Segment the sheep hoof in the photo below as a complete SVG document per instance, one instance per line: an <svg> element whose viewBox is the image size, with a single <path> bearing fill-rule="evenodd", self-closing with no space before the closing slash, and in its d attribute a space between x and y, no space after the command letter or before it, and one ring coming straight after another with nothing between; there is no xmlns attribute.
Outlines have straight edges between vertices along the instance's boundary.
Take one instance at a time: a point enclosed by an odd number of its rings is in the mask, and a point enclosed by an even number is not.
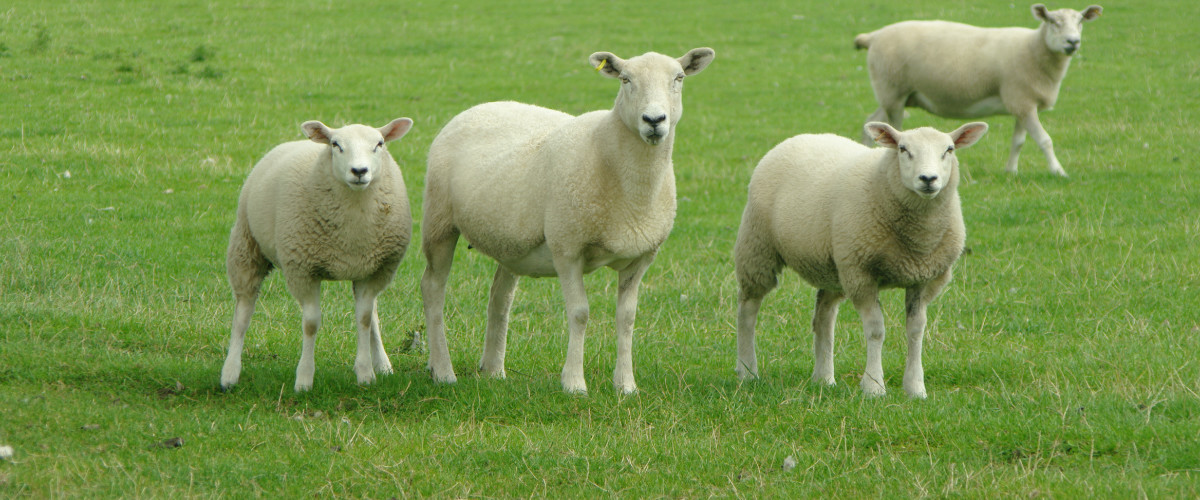
<svg viewBox="0 0 1200 500"><path fill-rule="evenodd" d="M575 377L568 377L564 376L562 380L563 391L570 394L587 395L587 390L586 383L581 376Z"/></svg>
<svg viewBox="0 0 1200 500"><path fill-rule="evenodd" d="M390 375L394 373L393 367L390 363L381 364L376 366L374 370L376 374L385 375Z"/></svg>
<svg viewBox="0 0 1200 500"><path fill-rule="evenodd" d="M312 382L303 383L298 381L295 383L294 390L296 392L309 392L312 388Z"/></svg>
<svg viewBox="0 0 1200 500"><path fill-rule="evenodd" d="M759 378L757 372L743 367L739 365L736 370L739 380L743 381L754 380Z"/></svg>
<svg viewBox="0 0 1200 500"><path fill-rule="evenodd" d="M506 379L506 372L503 366L496 368L491 368L480 365L479 370L480 374L486 377L494 379L499 379L501 380Z"/></svg>
<svg viewBox="0 0 1200 500"><path fill-rule="evenodd" d="M614 376L614 386L622 395L630 395L636 393L638 389L636 384L632 377L624 377Z"/></svg>
<svg viewBox="0 0 1200 500"><path fill-rule="evenodd" d="M812 378L813 383L817 385L822 386L829 387L836 386L836 382L835 378L831 375L820 375L814 374Z"/></svg>
<svg viewBox="0 0 1200 500"><path fill-rule="evenodd" d="M918 390L906 390L910 398L915 399L920 399L922 400L927 399L927 392L922 388Z"/></svg>
<svg viewBox="0 0 1200 500"><path fill-rule="evenodd" d="M869 376L864 376L861 386L864 395L871 397L878 397L886 395L886 388L871 377Z"/></svg>

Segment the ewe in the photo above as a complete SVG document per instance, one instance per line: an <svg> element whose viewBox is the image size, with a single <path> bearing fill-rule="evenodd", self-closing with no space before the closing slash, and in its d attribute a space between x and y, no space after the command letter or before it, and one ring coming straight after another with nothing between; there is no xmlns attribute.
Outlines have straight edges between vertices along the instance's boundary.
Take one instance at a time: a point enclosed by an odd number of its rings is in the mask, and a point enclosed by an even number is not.
<svg viewBox="0 0 1200 500"><path fill-rule="evenodd" d="M488 302L488 320L480 371L495 378L505 378L504 361L509 310L519 276L559 277L569 325L569 340L561 380L565 392L585 393L587 389L582 367L585 332L589 311L583 275L605 265L618 272L616 388L627 394L636 391L632 362L632 332L640 281L671 229L677 204L671 158L676 125L681 116L683 78L701 71L713 60L714 50L699 47L676 59L652 52L626 60L604 51L590 55L590 63L603 75L621 81L614 108L576 116L514 101L479 104L453 118L433 141L429 152L422 231L423 249L429 263L421 282L430 350L429 367L436 382L455 382L456 378L449 355L443 316L445 288L458 238L462 234L473 248L499 262Z"/></svg>
<svg viewBox="0 0 1200 500"><path fill-rule="evenodd" d="M384 143L403 137L412 126L412 120L401 117L378 129L358 124L332 130L317 120L305 122L301 128L310 140L285 143L271 150L251 171L242 190L227 253L227 274L237 302L228 353L220 378L223 389L238 383L244 339L262 282L273 267L281 268L289 291L302 306L303 346L294 388L297 392L312 389L315 339L320 320L320 285L323 280L353 280L359 343L354 367L360 385L375 381L375 373L390 374L393 369L382 345L375 298L389 285L410 241L412 220L401 172Z"/></svg>
<svg viewBox="0 0 1200 500"><path fill-rule="evenodd" d="M975 118L1001 114L1014 115L1015 125L1006 171L1016 174L1018 166L1018 157L1028 132L1045 155L1050 171L1063 177L1067 175L1054 153L1051 139L1039 121L1038 111L1053 109L1072 55L1080 48L1082 23L1100 16L1102 7L1094 5L1080 12L1068 8L1049 12L1043 4L1032 5L1033 15L1043 22L1038 29L1018 28L983 28L943 21L909 21L893 24L855 38L856 49L868 48L868 65L872 86L880 107L867 121L886 121L896 128L901 128L905 107L918 107L940 116L955 118ZM863 135L863 144L871 145L872 138Z"/></svg>
<svg viewBox="0 0 1200 500"><path fill-rule="evenodd" d="M908 357L902 385L911 397L926 397L921 354L927 306L951 279L951 267L963 250L965 233L957 189L959 174L955 151L975 143L988 130L985 123L968 123L948 135L928 127L901 132L884 123L871 122L864 128L883 148L869 148L835 135L799 135L783 142L768 152L755 168L749 186L749 194L735 247L735 266L739 284L737 372L742 379L758 377L754 338L756 319L763 297L775 287L778 271L786 265L818 290L814 318L814 382L835 385L833 362L833 330L839 303L848 297L861 316L867 345L867 365L860 385L867 395L885 394L881 357L885 328L877 294L883 288L905 288L906 294Z"/></svg>

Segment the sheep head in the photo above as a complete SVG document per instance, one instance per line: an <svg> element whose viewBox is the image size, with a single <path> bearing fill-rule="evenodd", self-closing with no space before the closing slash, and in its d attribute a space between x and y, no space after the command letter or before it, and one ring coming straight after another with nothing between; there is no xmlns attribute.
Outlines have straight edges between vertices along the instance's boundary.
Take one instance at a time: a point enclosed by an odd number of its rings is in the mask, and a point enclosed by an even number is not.
<svg viewBox="0 0 1200 500"><path fill-rule="evenodd" d="M871 122L865 125L865 130L880 146L895 149L901 182L904 187L925 199L932 199L938 196L957 175L958 162L954 152L958 149L966 148L978 141L987 132L988 124L981 122L968 123L948 134L926 127L901 132L886 123Z"/></svg>
<svg viewBox="0 0 1200 500"><path fill-rule="evenodd" d="M398 118L379 128L355 124L332 130L320 121L306 121L301 127L304 134L312 141L328 145L331 158L332 174L338 179L344 182L351 190L362 190L367 188L384 164L383 157L389 154L384 143L401 138L409 131L414 121L408 118Z"/></svg>
<svg viewBox="0 0 1200 500"><path fill-rule="evenodd" d="M1042 29L1043 39L1048 49L1052 52L1071 56L1080 48L1083 23L1099 17L1102 12L1102 7L1095 5L1090 6L1081 12L1071 9L1061 9L1049 12L1043 4L1036 4L1031 7L1034 17L1043 22Z"/></svg>
<svg viewBox="0 0 1200 500"><path fill-rule="evenodd" d="M715 58L715 52L709 48L696 48L677 59L653 52L625 60L609 52L598 52L591 55L588 61L604 76L621 80L621 86L614 109L624 124L639 135L645 143L656 146L667 138L682 115L682 90L685 77L702 71Z"/></svg>

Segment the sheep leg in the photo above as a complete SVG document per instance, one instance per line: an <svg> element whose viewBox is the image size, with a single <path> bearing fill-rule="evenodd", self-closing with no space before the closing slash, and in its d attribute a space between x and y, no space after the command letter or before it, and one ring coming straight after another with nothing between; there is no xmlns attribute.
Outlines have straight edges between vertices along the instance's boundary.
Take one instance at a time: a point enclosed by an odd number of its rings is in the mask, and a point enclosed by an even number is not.
<svg viewBox="0 0 1200 500"><path fill-rule="evenodd" d="M447 282L458 237L456 232L447 237L434 238L426 233L424 243L427 265L421 283L422 297L426 322L429 356L428 367L435 382L448 383L455 383L457 379L449 355L443 313Z"/></svg>
<svg viewBox="0 0 1200 500"><path fill-rule="evenodd" d="M862 291L852 296L854 305L861 317L866 345L866 366L860 385L865 394L871 396L880 396L886 394L881 357L885 335L884 320L881 307L878 301L878 289L871 289L867 291Z"/></svg>
<svg viewBox="0 0 1200 500"><path fill-rule="evenodd" d="M1052 140L1041 124L1036 110L1034 110L1018 118L1023 126L1028 132L1036 144L1040 147L1046 158L1050 172L1066 178L1067 174L1059 162L1054 152Z"/></svg>
<svg viewBox="0 0 1200 500"><path fill-rule="evenodd" d="M903 386L906 392L910 397L922 399L927 397L924 382L924 375L922 363L922 350L924 330L926 322L926 311L928 303L926 299L924 287L914 287L906 289L906 326L908 346L906 365L903 377Z"/></svg>
<svg viewBox="0 0 1200 500"><path fill-rule="evenodd" d="M569 336L566 359L561 374L561 382L565 392L583 394L587 392L586 381L583 374L583 363L586 329L589 313L589 307L583 280L582 262L579 258L555 256L554 265L557 272L564 297L569 329Z"/></svg>
<svg viewBox="0 0 1200 500"><path fill-rule="evenodd" d="M633 328L636 316L640 283L646 271L654 259L656 252L651 252L635 260L619 272L618 299L616 309L617 335L617 355L613 377L614 387L624 394L631 394L637 391L632 359Z"/></svg>
<svg viewBox="0 0 1200 500"><path fill-rule="evenodd" d="M315 369L315 339L321 321L320 298L320 282L306 279L300 280L288 280L288 288L301 305L302 313L302 352L296 371L296 379L294 389L297 393L312 389Z"/></svg>
<svg viewBox="0 0 1200 500"><path fill-rule="evenodd" d="M756 357L755 330L758 314L764 295L748 295L744 289L739 295L739 301L737 315L737 360L736 373L741 380L758 378L759 374Z"/></svg>
<svg viewBox="0 0 1200 500"><path fill-rule="evenodd" d="M1027 132L1019 117L1015 123L1009 157L1006 164L1006 170L1008 173L1015 174L1018 172L1018 158L1021 150L1026 140Z"/></svg>
<svg viewBox="0 0 1200 500"><path fill-rule="evenodd" d="M354 368L359 384L372 384L375 380L375 351L374 347L375 339L378 335L378 322L376 309L377 297L382 290L368 281L357 281L352 285L355 298L355 314L358 331L356 354ZM387 363L390 372L390 362Z"/></svg>
<svg viewBox="0 0 1200 500"><path fill-rule="evenodd" d="M242 366L241 360L244 346L244 340L263 281L270 271L270 264L263 256L245 224L236 222L227 252L227 274L235 299L235 310L232 323L229 347L221 375L221 389L227 390L238 383Z"/></svg>
<svg viewBox="0 0 1200 500"><path fill-rule="evenodd" d="M843 293L825 289L820 289L817 294L815 310L813 315L814 349L814 367L812 377L813 383L830 386L836 385L833 357L834 341L834 327L839 306L844 298Z"/></svg>
<svg viewBox="0 0 1200 500"><path fill-rule="evenodd" d="M389 375L393 373L393 367L382 343L380 325L378 317L378 307L376 298L372 306L371 343L372 358L375 373Z"/></svg>
<svg viewBox="0 0 1200 500"><path fill-rule="evenodd" d="M508 270L502 264L498 266L491 289L488 310L487 329L483 354L479 366L480 372L487 376L502 379L506 377L505 366L506 341L508 324L511 304L513 300L519 277Z"/></svg>

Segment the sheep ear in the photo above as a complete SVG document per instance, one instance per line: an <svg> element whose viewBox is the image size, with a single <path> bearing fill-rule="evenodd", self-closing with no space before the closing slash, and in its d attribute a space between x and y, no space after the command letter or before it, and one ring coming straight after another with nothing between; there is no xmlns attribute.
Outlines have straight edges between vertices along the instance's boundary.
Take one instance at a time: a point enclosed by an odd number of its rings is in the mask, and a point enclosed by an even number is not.
<svg viewBox="0 0 1200 500"><path fill-rule="evenodd" d="M318 143L326 144L330 144L331 140L331 130L326 125L319 121L313 120L305 122L301 125L302 132L311 140Z"/></svg>
<svg viewBox="0 0 1200 500"><path fill-rule="evenodd" d="M1101 16L1102 12L1102 7L1098 5L1090 5L1083 13L1083 20L1088 21L1092 20Z"/></svg>
<svg viewBox="0 0 1200 500"><path fill-rule="evenodd" d="M611 78L618 78L620 75L620 69L625 61L610 52L596 52L589 57L589 61L593 68L605 76Z"/></svg>
<svg viewBox="0 0 1200 500"><path fill-rule="evenodd" d="M384 126L378 129L382 136L385 142L389 142L401 138L411 129L414 121L409 118L405 117L396 119Z"/></svg>
<svg viewBox="0 0 1200 500"><path fill-rule="evenodd" d="M701 71L709 65L715 57L715 51L710 48L704 47L693 49L683 56L677 59L684 71L685 75L692 75Z"/></svg>
<svg viewBox="0 0 1200 500"><path fill-rule="evenodd" d="M961 149L971 146L984 136L988 130L988 124L981 122L971 122L963 125L949 134L956 148Z"/></svg>
<svg viewBox="0 0 1200 500"><path fill-rule="evenodd" d="M1042 21L1049 22L1050 21L1047 9L1045 5L1038 3L1040 4L1034 4L1031 8L1034 17Z"/></svg>
<svg viewBox="0 0 1200 500"><path fill-rule="evenodd" d="M864 129L869 136L873 137L875 142L881 146L891 148L897 148L899 139L899 131L888 124L880 122L870 122L865 125Z"/></svg>

